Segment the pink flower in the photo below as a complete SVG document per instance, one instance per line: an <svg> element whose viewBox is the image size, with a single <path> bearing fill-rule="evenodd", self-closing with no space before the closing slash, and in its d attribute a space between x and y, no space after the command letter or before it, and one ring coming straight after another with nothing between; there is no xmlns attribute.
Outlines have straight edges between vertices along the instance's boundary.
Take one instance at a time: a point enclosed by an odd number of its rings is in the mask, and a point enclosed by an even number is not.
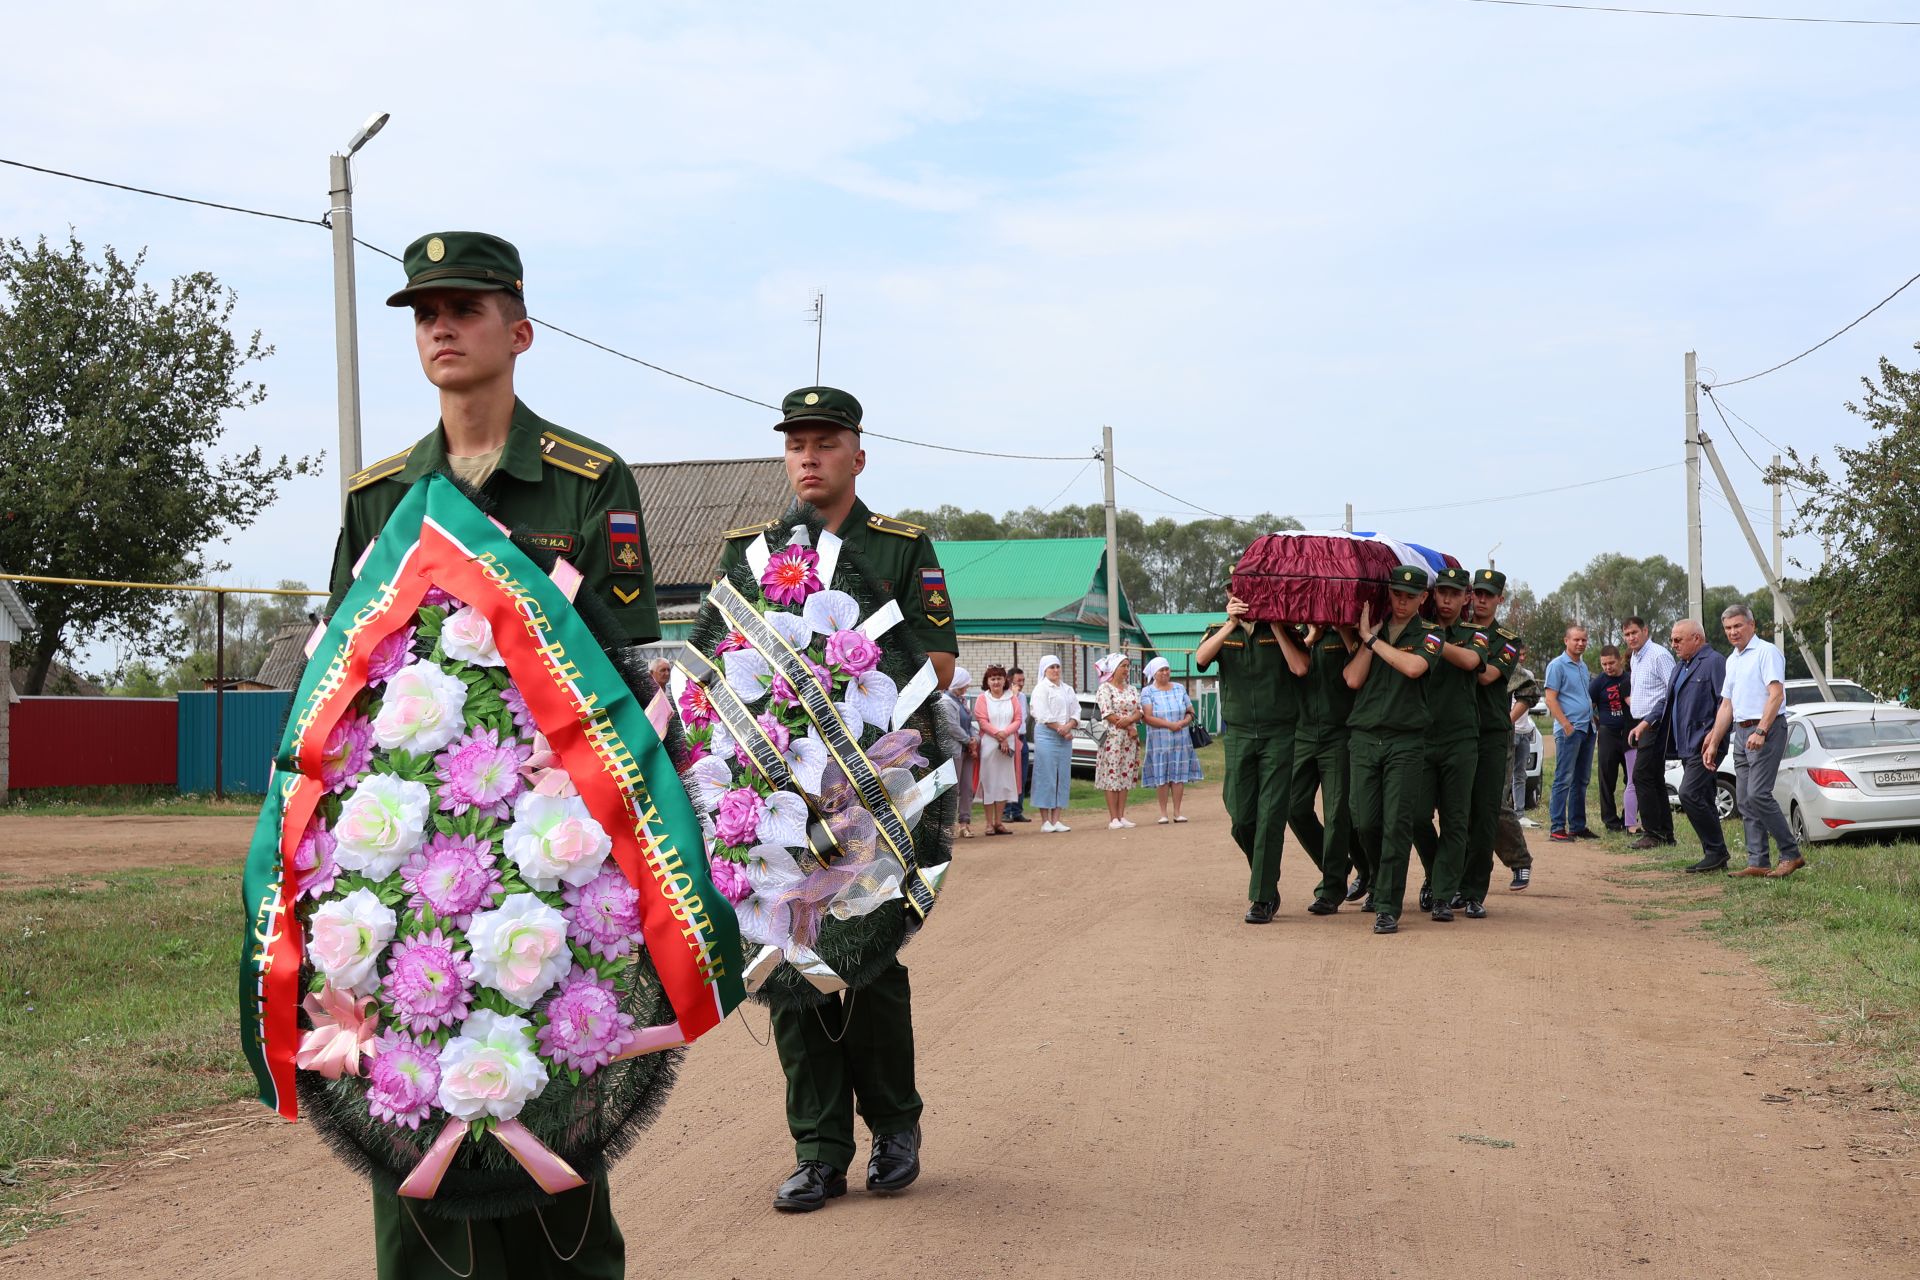
<svg viewBox="0 0 1920 1280"><path fill-rule="evenodd" d="M715 857L710 860L710 877L717 891L736 905L753 895L755 891L746 874L744 867L724 857Z"/></svg>
<svg viewBox="0 0 1920 1280"><path fill-rule="evenodd" d="M464 952L459 950L437 929L405 939L394 945L383 990L398 1023L414 1033L429 1033L464 1020L470 1010L471 996L469 981L473 970Z"/></svg>
<svg viewBox="0 0 1920 1280"><path fill-rule="evenodd" d="M791 732L785 724L769 713L762 713L755 719L778 753L784 755L788 749L791 739Z"/></svg>
<svg viewBox="0 0 1920 1280"><path fill-rule="evenodd" d="M793 687L783 676L776 675L771 678L768 691L773 705L781 707L791 706L797 703L798 699Z"/></svg>
<svg viewBox="0 0 1920 1280"><path fill-rule="evenodd" d="M376 966L397 928L397 916L368 888L358 889L342 898L328 900L315 909L308 923L308 956L330 986L343 993L367 994L377 989L379 981Z"/></svg>
<svg viewBox="0 0 1920 1280"><path fill-rule="evenodd" d="M334 857L336 841L317 814L309 823L295 851L294 866L297 876L297 898L317 899L332 889L337 879L338 869Z"/></svg>
<svg viewBox="0 0 1920 1280"><path fill-rule="evenodd" d="M715 646L715 656L717 657L731 651L743 651L751 648L750 643L742 632L735 630L727 633Z"/></svg>
<svg viewBox="0 0 1920 1280"><path fill-rule="evenodd" d="M407 904L413 908L430 907L439 918L459 928L467 928L472 913L492 905L493 894L502 886L491 841L482 838L436 834L424 847L414 853L400 871L402 884L412 892Z"/></svg>
<svg viewBox="0 0 1920 1280"><path fill-rule="evenodd" d="M531 737L538 731L533 715L517 685L510 682L501 695L502 700L509 709L517 732L525 736Z"/></svg>
<svg viewBox="0 0 1920 1280"><path fill-rule="evenodd" d="M428 1117L438 1091L440 1075L437 1055L431 1045L389 1030L376 1040L370 1051L374 1055L368 1073L369 1087L366 1094L369 1110L375 1119L417 1130L422 1120Z"/></svg>
<svg viewBox="0 0 1920 1280"><path fill-rule="evenodd" d="M685 686L679 700L680 713L684 725L689 729L705 727L714 721L715 713L706 689L698 683L690 680Z"/></svg>
<svg viewBox="0 0 1920 1280"><path fill-rule="evenodd" d="M474 975L480 982L499 991L520 1008L529 1009L572 965L567 940L567 923L563 916L532 893L510 894L495 910L477 913L466 931Z"/></svg>
<svg viewBox="0 0 1920 1280"><path fill-rule="evenodd" d="M304 1034L296 1051L296 1067L311 1070L331 1079L358 1075L361 1055L376 1052L371 1046L380 1017L372 996L356 997L327 984L317 993L308 994L301 1004L314 1026Z"/></svg>
<svg viewBox="0 0 1920 1280"><path fill-rule="evenodd" d="M498 734L490 728L475 728L453 742L436 758L436 776L442 782L437 808L459 815L474 809L498 820L509 817L511 800L526 786L519 770L531 755L529 748L511 740L502 746Z"/></svg>
<svg viewBox="0 0 1920 1280"><path fill-rule="evenodd" d="M411 626L406 626L382 639L369 654L367 682L369 686L383 684L411 662L411 649L417 630Z"/></svg>
<svg viewBox="0 0 1920 1280"><path fill-rule="evenodd" d="M826 639L825 652L829 664L850 674L857 675L872 671L881 659L881 648L860 631L850 629L835 632Z"/></svg>
<svg viewBox="0 0 1920 1280"><path fill-rule="evenodd" d="M373 735L371 720L356 711L348 711L328 734L321 762L323 784L329 793L339 793L355 785L367 772L370 766Z"/></svg>
<svg viewBox="0 0 1920 1280"><path fill-rule="evenodd" d="M706 758L711 754L707 740L688 737L688 757L686 762L688 766Z"/></svg>
<svg viewBox="0 0 1920 1280"><path fill-rule="evenodd" d="M737 788L727 792L720 800L715 817L717 834L724 843L737 846L752 845L755 841L759 822L765 807L760 796L749 788Z"/></svg>
<svg viewBox="0 0 1920 1280"><path fill-rule="evenodd" d="M439 586L429 586L422 599L420 608L437 607L453 610L463 607L463 603Z"/></svg>
<svg viewBox="0 0 1920 1280"><path fill-rule="evenodd" d="M638 893L617 866L605 867L596 878L580 886L568 886L561 892L569 908L563 914L567 917L569 938L592 953L612 960L633 951L640 924Z"/></svg>
<svg viewBox="0 0 1920 1280"><path fill-rule="evenodd" d="M547 1023L538 1033L539 1042L547 1057L558 1066L575 1068L588 1075L615 1059L635 1037L633 1017L620 1009L620 1002L612 981L575 966L545 1008Z"/></svg>
<svg viewBox="0 0 1920 1280"><path fill-rule="evenodd" d="M446 619L441 634L442 651L452 660L487 667L503 667L505 663L494 642L491 625L477 608L466 606L454 612Z"/></svg>
<svg viewBox="0 0 1920 1280"><path fill-rule="evenodd" d="M578 796L578 792L569 775L561 766L559 754L553 750L544 735L536 731L533 735L530 754L519 770L532 794L554 797Z"/></svg>
<svg viewBox="0 0 1920 1280"><path fill-rule="evenodd" d="M822 589L822 584L817 572L819 556L812 548L790 546L773 554L759 580L767 601L776 604L803 604L810 595Z"/></svg>

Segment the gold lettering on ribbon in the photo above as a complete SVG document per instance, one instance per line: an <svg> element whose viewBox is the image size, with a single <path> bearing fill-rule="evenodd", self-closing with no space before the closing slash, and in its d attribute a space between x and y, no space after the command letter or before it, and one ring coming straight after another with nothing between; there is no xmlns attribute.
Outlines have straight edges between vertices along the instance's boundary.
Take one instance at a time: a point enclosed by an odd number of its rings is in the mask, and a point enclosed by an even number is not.
<svg viewBox="0 0 1920 1280"><path fill-rule="evenodd" d="M273 947L283 936L281 927L285 913L282 897L283 880L277 875L262 895L254 913L254 922L250 932L253 945L251 958L256 971L255 1004L255 1035L257 1043L264 1046L266 1042L267 1008L266 981L274 965Z"/></svg>

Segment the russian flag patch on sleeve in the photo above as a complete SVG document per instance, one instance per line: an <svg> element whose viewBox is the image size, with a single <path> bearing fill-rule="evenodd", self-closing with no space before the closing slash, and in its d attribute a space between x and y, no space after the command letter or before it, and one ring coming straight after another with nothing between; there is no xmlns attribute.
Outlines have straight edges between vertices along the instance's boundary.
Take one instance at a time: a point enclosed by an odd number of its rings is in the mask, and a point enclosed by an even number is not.
<svg viewBox="0 0 1920 1280"><path fill-rule="evenodd" d="M645 570L644 548L641 540L638 512L610 510L607 517L610 562L612 573L643 574Z"/></svg>
<svg viewBox="0 0 1920 1280"><path fill-rule="evenodd" d="M1439 654L1443 643L1442 638L1438 632L1429 630L1423 638L1423 644L1427 652L1431 654Z"/></svg>

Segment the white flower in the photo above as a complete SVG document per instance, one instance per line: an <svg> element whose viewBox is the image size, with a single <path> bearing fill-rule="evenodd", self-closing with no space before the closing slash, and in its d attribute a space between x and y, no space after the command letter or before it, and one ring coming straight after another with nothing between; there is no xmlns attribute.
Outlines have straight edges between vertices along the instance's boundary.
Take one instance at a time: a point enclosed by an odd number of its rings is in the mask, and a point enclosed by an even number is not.
<svg viewBox="0 0 1920 1280"><path fill-rule="evenodd" d="M853 706L850 701L842 701L833 704L836 712L845 724L849 732L857 742L863 734L866 724L861 715Z"/></svg>
<svg viewBox="0 0 1920 1280"><path fill-rule="evenodd" d="M824 637L838 631L852 629L859 619L859 606L855 598L845 592L829 589L814 593L804 604L802 615L815 633Z"/></svg>
<svg viewBox="0 0 1920 1280"><path fill-rule="evenodd" d="M781 791L766 797L764 809L757 825L755 836L760 843L787 846L805 845L808 805L804 798L790 791Z"/></svg>
<svg viewBox="0 0 1920 1280"><path fill-rule="evenodd" d="M763 615L770 626L786 643L797 651L804 651L812 641L814 628L805 616L781 611L772 611Z"/></svg>
<svg viewBox="0 0 1920 1280"><path fill-rule="evenodd" d="M470 1121L486 1116L501 1120L514 1119L528 1100L541 1095L548 1082L548 1073L535 1052L531 1023L523 1018L481 1010L472 1014L440 1053L439 1107L460 1119Z"/></svg>
<svg viewBox="0 0 1920 1280"><path fill-rule="evenodd" d="M513 821L504 837L504 850L517 866L528 885L540 891L556 891L561 884L581 886L594 878L611 849L611 839L578 796L560 796L523 792L513 803Z"/></svg>
<svg viewBox="0 0 1920 1280"><path fill-rule="evenodd" d="M469 692L462 681L431 662L417 660L390 679L385 689L382 707L374 722L374 736L379 745L388 750L403 750L415 753L433 753L451 742L465 727L464 706Z"/></svg>
<svg viewBox="0 0 1920 1280"><path fill-rule="evenodd" d="M755 893L734 907L742 938L790 953L795 949L789 906L775 902L779 895L797 885L804 878L791 854L782 845L760 844L750 849L744 872Z"/></svg>
<svg viewBox="0 0 1920 1280"><path fill-rule="evenodd" d="M347 796L332 832L336 842L335 861L341 868L361 872L376 882L391 876L422 843L432 801L428 788L422 783L403 780L388 774L371 774Z"/></svg>
<svg viewBox="0 0 1920 1280"><path fill-rule="evenodd" d="M482 983L498 991L521 1008L529 1008L568 971L573 961L567 943L567 925L563 916L531 893L511 894L496 909L475 914L466 932L474 974Z"/></svg>
<svg viewBox="0 0 1920 1280"><path fill-rule="evenodd" d="M849 677L845 689L846 705L858 715L864 725L883 727L889 724L898 699L898 690L894 680L877 670Z"/></svg>
<svg viewBox="0 0 1920 1280"><path fill-rule="evenodd" d="M752 703L765 696L772 670L766 659L753 649L736 649L724 654L724 679L728 686L743 703Z"/></svg>
<svg viewBox="0 0 1920 1280"><path fill-rule="evenodd" d="M495 644L491 627L487 619L473 606L465 606L452 614L444 622L441 637L442 649L449 658L485 667L502 667L506 665Z"/></svg>
<svg viewBox="0 0 1920 1280"><path fill-rule="evenodd" d="M398 917L370 889L360 888L340 899L328 901L316 908L310 920L308 953L319 972L337 989L361 995L373 993L379 986L377 964L395 933Z"/></svg>
<svg viewBox="0 0 1920 1280"><path fill-rule="evenodd" d="M690 766L685 776L698 809L705 813L712 812L725 792L732 789L732 772L726 758L714 753L705 757Z"/></svg>
<svg viewBox="0 0 1920 1280"><path fill-rule="evenodd" d="M818 795L825 767L828 761L828 751L824 743L810 731L807 735L791 737L786 759L798 784L809 794Z"/></svg>

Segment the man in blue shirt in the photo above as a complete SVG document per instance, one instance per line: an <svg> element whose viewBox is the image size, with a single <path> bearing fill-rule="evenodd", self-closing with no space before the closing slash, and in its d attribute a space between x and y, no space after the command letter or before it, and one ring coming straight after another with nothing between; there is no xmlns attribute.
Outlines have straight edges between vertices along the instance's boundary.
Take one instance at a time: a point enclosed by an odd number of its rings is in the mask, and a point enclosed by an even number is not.
<svg viewBox="0 0 1920 1280"><path fill-rule="evenodd" d="M1586 629L1576 624L1568 627L1564 635L1565 652L1552 660L1547 669L1545 700L1554 723L1555 761L1549 808L1551 841L1569 842L1579 838L1599 838L1586 824L1586 794L1594 751L1593 713L1589 690L1591 674L1583 659L1588 640Z"/></svg>
<svg viewBox="0 0 1920 1280"><path fill-rule="evenodd" d="M1615 791L1627 754L1628 713L1630 690L1629 678L1616 645L1603 645L1600 654L1602 673L1589 682L1589 696L1593 709L1601 814L1606 830L1625 831L1627 824L1615 801ZM1632 781L1629 776L1627 786L1631 789Z"/></svg>

